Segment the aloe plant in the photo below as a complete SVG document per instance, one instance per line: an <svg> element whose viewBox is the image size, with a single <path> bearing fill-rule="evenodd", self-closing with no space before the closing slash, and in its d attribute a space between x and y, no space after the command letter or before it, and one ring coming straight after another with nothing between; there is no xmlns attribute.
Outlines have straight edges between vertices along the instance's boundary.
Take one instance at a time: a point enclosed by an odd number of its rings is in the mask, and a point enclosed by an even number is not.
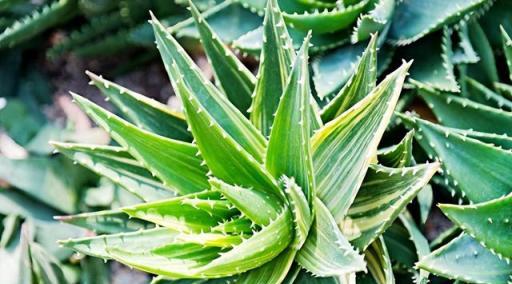
<svg viewBox="0 0 512 284"><path fill-rule="evenodd" d="M109 132L119 146L102 146L53 142L54 146L62 153L143 199L144 203L112 210L61 217L62 221L92 229L103 235L62 241L61 244L88 255L115 260L166 279L219 278L247 283L272 283L309 281L307 271L326 280L366 277L381 283L394 281L383 233L427 183L439 167L439 163L411 164L410 151L376 150L391 118L411 62L405 62L377 84L377 36L372 37L352 77L330 106L320 109L312 95L308 63L311 35L307 34L299 50L295 51L285 21L286 14L281 12L275 0L267 2L263 30L265 42L261 52L259 72L255 77L225 45L196 8L191 4L192 17L215 74L217 86L208 81L166 27L153 16L151 23L159 52L172 84L183 105L183 113L171 111L165 106L91 73L91 81L119 108L126 120L74 93L73 99L95 122ZM399 144L396 149L411 148Z"/></svg>
<svg viewBox="0 0 512 284"><path fill-rule="evenodd" d="M500 77L509 81L512 70L510 64L510 38L504 24L485 27L502 36L501 40L497 42L485 33L481 27L488 21L484 18L480 23L474 21L468 24L464 32L474 38L467 39L465 47L466 51L450 58L460 72L459 78L452 77L460 88L459 92L448 93L435 86L418 82L413 82L418 94L431 109L440 125L418 118L412 114L399 116L404 124L415 129L415 138L428 156L441 162L442 166L441 184L457 199L459 204L439 204L440 210L464 232L419 261L416 266L443 277L471 283L509 283L512 270L510 244L511 221L512 215L510 209L512 186L509 179L511 150L509 125L511 121L510 98L507 91L510 87L509 83L500 81ZM497 10L491 10L488 17L495 17ZM498 68L496 63L503 60L503 69ZM463 56L467 60L460 61Z"/></svg>

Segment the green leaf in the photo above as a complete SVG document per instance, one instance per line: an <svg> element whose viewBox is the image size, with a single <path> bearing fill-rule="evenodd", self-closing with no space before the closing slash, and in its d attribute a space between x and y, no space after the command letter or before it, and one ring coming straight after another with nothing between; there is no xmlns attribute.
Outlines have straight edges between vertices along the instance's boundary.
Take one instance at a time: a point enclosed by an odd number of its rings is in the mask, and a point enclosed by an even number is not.
<svg viewBox="0 0 512 284"><path fill-rule="evenodd" d="M355 251L344 236L340 231L335 220L327 208L320 199L315 198L314 203L315 220L313 224L307 240L297 254L296 261L304 268L315 275L323 277L330 276L341 276L353 272L365 270L365 263L362 256Z"/></svg>
<svg viewBox="0 0 512 284"><path fill-rule="evenodd" d="M164 186L152 176L152 174L143 167L135 160L121 147L64 143L50 142L59 152L63 154L99 175L105 176L131 193L144 201L151 201L175 196L174 192Z"/></svg>
<svg viewBox="0 0 512 284"><path fill-rule="evenodd" d="M447 183L461 190L463 196L467 196L468 199L473 202L481 202L486 201L503 196L511 192L512 186L512 179L509 178L510 173L509 166L512 162L512 153L507 150L503 150L475 139L469 138L447 128L417 118L401 116L403 122L407 125L412 126L417 130L415 136L417 140L426 152L431 156L436 156L442 164L444 176L448 178Z"/></svg>
<svg viewBox="0 0 512 284"><path fill-rule="evenodd" d="M283 283L293 263L296 254L296 250L291 248L286 248L281 254L265 264L255 269L249 271L243 274L237 279L236 283L248 284L257 283Z"/></svg>
<svg viewBox="0 0 512 284"><path fill-rule="evenodd" d="M106 233L111 234L140 230L141 229L148 229L154 227L153 225L136 219L130 219L127 214L120 210L105 210L89 213L83 213L75 215L63 216L54 216L56 220L91 230L94 232Z"/></svg>
<svg viewBox="0 0 512 284"><path fill-rule="evenodd" d="M288 13L284 13L283 16L287 24L294 28L300 29L306 31L311 30L314 34L330 33L338 31L348 27L355 22L359 14L363 12L369 2L368 0L362 0L355 4L347 7L337 8L330 10L325 9L322 11L314 10L310 13L303 13L299 14L295 13L292 14Z"/></svg>
<svg viewBox="0 0 512 284"><path fill-rule="evenodd" d="M185 141L192 140L191 134L187 131L187 125L183 115L173 111L167 106L105 79L87 70L86 73L91 78L91 83L101 90L102 94L117 107L138 127L164 137Z"/></svg>
<svg viewBox="0 0 512 284"><path fill-rule="evenodd" d="M377 150L377 158L380 164L389 167L393 168L397 168L411 166L414 158L412 155L412 146L414 134L414 130L410 130L398 144L388 147Z"/></svg>
<svg viewBox="0 0 512 284"><path fill-rule="evenodd" d="M326 122L330 121L337 117L361 100L375 88L377 76L377 36L373 36L368 44L367 48L363 53L354 73L345 85L331 101L322 109L321 116L323 121Z"/></svg>
<svg viewBox="0 0 512 284"><path fill-rule="evenodd" d="M283 176L294 177L296 183L303 190L307 200L311 202L315 185L312 164L310 138L310 96L308 62L308 55L309 35L304 41L303 45L297 56L291 71L283 94L280 99L279 103L272 127L266 157L266 167L273 176L277 179Z"/></svg>
<svg viewBox="0 0 512 284"><path fill-rule="evenodd" d="M420 260L430 253L430 249L428 241L425 237L417 227L412 217L408 211L404 211L399 217L402 223L407 230L410 236L410 238L414 244L418 256L418 260ZM422 284L427 284L429 281L429 274L427 271L420 269L418 274L415 279L415 283Z"/></svg>
<svg viewBox="0 0 512 284"><path fill-rule="evenodd" d="M290 67L295 59L295 55L291 39L289 35L283 18L276 0L268 0L263 26L264 31L263 38L263 46L261 53L256 85L253 95L253 102L250 110L251 116L251 122L267 137L270 133L270 129L273 123L274 117L289 76L290 71Z"/></svg>
<svg viewBox="0 0 512 284"><path fill-rule="evenodd" d="M432 32L452 23L456 22L468 15L491 4L493 1L485 0L456 0L447 2L443 0L433 0L429 1L417 0L409 0L407 1L399 1L394 14L389 36L389 41L399 45L405 45L413 42Z"/></svg>
<svg viewBox="0 0 512 284"><path fill-rule="evenodd" d="M467 87L467 91L464 95L475 102L487 105L491 107L503 109L512 110L512 101L493 91L474 79L467 77L463 79Z"/></svg>
<svg viewBox="0 0 512 284"><path fill-rule="evenodd" d="M469 130L452 129L452 130L457 132L464 136L465 136L476 139L485 143L488 143L496 147L500 148L500 147L507 150L511 150L512 148L512 137L510 137L506 135L500 135L482 132L480 132Z"/></svg>
<svg viewBox="0 0 512 284"><path fill-rule="evenodd" d="M133 217L141 219L166 227L176 230L186 232L208 232L211 227L215 226L224 220L234 216L237 212L227 200L219 200L221 194L214 192L206 191L199 193L191 194L166 200L163 200L126 207L122 208L123 211Z"/></svg>
<svg viewBox="0 0 512 284"><path fill-rule="evenodd" d="M21 221L19 216L15 214L8 214L10 215L5 216L2 221L2 231L0 241L0 249L3 249L7 247L11 241L15 236L20 226L20 221Z"/></svg>
<svg viewBox="0 0 512 284"><path fill-rule="evenodd" d="M87 255L111 260L112 256L108 250L119 247L134 253L139 252L145 252L164 245L173 242L179 233L173 230L166 228L156 228L154 229L144 230L135 232L123 233L91 237L76 239L72 239L64 241L59 241L60 244L66 247L70 248Z"/></svg>
<svg viewBox="0 0 512 284"><path fill-rule="evenodd" d="M53 2L49 5L45 5L39 10L34 10L32 13L17 21L13 24L2 31L0 35L0 48L9 48L32 38L32 37L41 33L47 29L72 18L78 10L77 7L77 1L73 0L59 0Z"/></svg>
<svg viewBox="0 0 512 284"><path fill-rule="evenodd" d="M172 256L167 257L165 254L159 255L154 252L148 254L140 253L134 253L130 250L124 250L126 248L110 250L114 255L116 260L141 270L173 278L179 277L184 278L213 278L229 276L247 271L256 268L273 259L286 248L291 240L293 231L291 227L291 217L287 209L285 210L272 222L261 230L230 250L219 255L218 251L211 254L207 254L205 259L202 263L200 257L198 261L183 259L177 259Z"/></svg>
<svg viewBox="0 0 512 284"><path fill-rule="evenodd" d="M465 129L470 129L482 132L487 132L491 133L512 135L512 113L491 107L463 98L445 93L438 92L425 88L419 88L419 95L425 100L436 116L441 124L451 127Z"/></svg>
<svg viewBox="0 0 512 284"><path fill-rule="evenodd" d="M509 73L509 79L512 80L512 40L503 27L504 26L500 26L500 30L502 35L503 48L507 65Z"/></svg>
<svg viewBox="0 0 512 284"><path fill-rule="evenodd" d="M365 259L368 264L368 269L377 284L395 284L395 279L393 273L393 269L386 245L383 238L380 237L373 241L365 252Z"/></svg>
<svg viewBox="0 0 512 284"><path fill-rule="evenodd" d="M36 279L37 283L46 284L57 284L55 283L63 284L68 283L64 276L63 272L57 260L51 255L45 251L43 247L36 243L30 242L29 247L33 273Z"/></svg>
<svg viewBox="0 0 512 284"><path fill-rule="evenodd" d="M451 29L452 34L454 32L457 37L458 41L457 48L453 48L453 54L451 60L454 64L466 64L477 63L480 59L473 46L469 37L469 33L467 23L463 19L457 24L456 28Z"/></svg>
<svg viewBox="0 0 512 284"><path fill-rule="evenodd" d="M493 85L497 92L504 97L510 100L512 99L512 86L508 84L498 82L494 82Z"/></svg>
<svg viewBox="0 0 512 284"><path fill-rule="evenodd" d="M211 227L212 232L221 232L227 234L227 233L231 233L248 234L252 233L256 226L255 225L250 219L243 217L238 216L230 220L228 220L212 228Z"/></svg>
<svg viewBox="0 0 512 284"><path fill-rule="evenodd" d="M199 70L178 44L154 18L153 22L159 48L167 69L177 92L180 96L185 107L187 119L191 128L201 153L212 173L217 177L231 184L236 184L247 187L253 187L257 190L261 190L278 196L282 196L276 182L268 172L261 166L266 142L262 135L250 123L222 94L217 91L214 86L203 78Z"/></svg>
<svg viewBox="0 0 512 284"><path fill-rule="evenodd" d="M337 221L341 221L345 215L354 199L359 188L362 183L367 169L372 159L376 154L377 146L390 119L399 96L410 63L404 63L401 67L388 76L366 97L344 113L318 130L312 138L313 158L318 197L323 200Z"/></svg>
<svg viewBox="0 0 512 284"><path fill-rule="evenodd" d="M289 178L284 176L282 179L282 183L284 184L284 190L290 206L294 220L295 230L295 239L292 244L292 248L296 250L300 249L304 243L307 237L310 230L311 225L313 221L313 215L311 210L307 199L300 187L296 184L294 178Z"/></svg>
<svg viewBox="0 0 512 284"><path fill-rule="evenodd" d="M462 234L446 245L433 252L417 263L418 267L429 271L434 274L451 279L472 283L503 284L508 283L512 270L512 265L492 253L468 235Z"/></svg>
<svg viewBox="0 0 512 284"><path fill-rule="evenodd" d="M212 190L220 192L228 200L249 219L256 224L265 226L269 224L271 220L276 218L282 209L282 204L277 200L267 195L263 192L251 189L244 188L227 184L220 180L216 179L211 179L210 182Z"/></svg>
<svg viewBox="0 0 512 284"><path fill-rule="evenodd" d="M476 64L472 64L468 65L468 72L469 76L476 79L484 84L489 87L491 87L493 82L499 81L498 72L496 66L496 62L493 51L492 47L489 42L485 32L476 21L472 21L468 26L470 39L472 44L480 58L480 59Z"/></svg>
<svg viewBox="0 0 512 284"><path fill-rule="evenodd" d="M442 33L435 33L424 38L414 44L401 49L401 55L403 58L415 60L410 71L410 78L416 81L419 81L429 87L445 91L455 92L459 92L460 89L455 78L452 60L452 50L451 35L448 28L445 28ZM428 49L431 52L423 52Z"/></svg>
<svg viewBox="0 0 512 284"><path fill-rule="evenodd" d="M203 48L209 59L218 83L228 98L244 115L249 108L252 100L251 95L255 87L256 80L253 74L247 69L224 43L220 40L218 36L211 28L193 4L191 10L198 30L200 35Z"/></svg>
<svg viewBox="0 0 512 284"><path fill-rule="evenodd" d="M428 182L440 166L437 162L432 164L424 164L412 167L395 169L376 165L371 166L359 191L344 220L340 222L340 227L345 236L350 240L353 245L361 250L365 250L369 245L391 225L405 207L418 193Z"/></svg>
<svg viewBox="0 0 512 284"><path fill-rule="evenodd" d="M440 207L444 214L470 235L477 240L484 246L499 257L512 258L512 241L510 238L510 232L512 228L512 195L509 195L489 201L472 205L461 205L441 204Z"/></svg>
<svg viewBox="0 0 512 284"><path fill-rule="evenodd" d="M208 120L208 124L213 123L219 128L234 141L258 161L262 161L266 142L263 136L250 123L236 107L231 104L224 94L219 91L211 82L204 77L198 67L179 44L158 20L153 16L151 21L152 23L159 51L172 84L176 92L181 99L185 109L187 121L192 129L193 134L202 153L204 150L204 142L201 136L196 133L199 126L195 120L199 118ZM199 110L203 113L194 113ZM193 106L193 110L189 109ZM208 164L208 159L205 158Z"/></svg>
<svg viewBox="0 0 512 284"><path fill-rule="evenodd" d="M370 38L371 34L378 32L386 28L389 24L394 12L395 4L395 0L379 0L369 5L373 5L372 9L368 13L363 15L359 17L357 21L357 25L355 26L351 36L351 42L356 43Z"/></svg>
<svg viewBox="0 0 512 284"><path fill-rule="evenodd" d="M201 191L208 187L206 172L206 168L201 165L202 161L197 155L197 150L196 146L192 144L163 137L138 128L131 124L110 113L86 99L77 95L72 96L82 109L103 128L136 159L155 176L162 180L164 185L171 188L177 192L183 194Z"/></svg>
<svg viewBox="0 0 512 284"><path fill-rule="evenodd" d="M222 1L221 3L208 9L202 13L203 18L207 21L209 25L224 43L230 43L237 39L241 36L261 25L262 19L260 16L246 9L236 1ZM169 28L170 32L175 33L177 38L200 38L200 34L192 18L189 18Z"/></svg>

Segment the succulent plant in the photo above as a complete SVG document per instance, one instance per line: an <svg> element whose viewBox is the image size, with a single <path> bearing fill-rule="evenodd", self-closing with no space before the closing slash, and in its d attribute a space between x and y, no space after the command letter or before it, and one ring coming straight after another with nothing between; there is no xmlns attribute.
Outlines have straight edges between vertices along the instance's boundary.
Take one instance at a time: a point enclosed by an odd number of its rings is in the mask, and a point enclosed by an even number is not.
<svg viewBox="0 0 512 284"><path fill-rule="evenodd" d="M151 21L159 51L173 86L183 105L183 113L172 111L163 105L91 73L92 82L120 109L124 119L73 93L74 100L95 122L109 132L120 146L101 146L53 142L59 151L143 199L144 203L113 210L59 217L64 221L106 234L92 237L62 241L61 244L88 255L115 260L166 279L215 278L247 283L307 282L314 277L324 277L324 281L370 277L381 283L394 281L391 264L382 234L428 182L439 167L438 163L414 164L410 144L412 132L397 146L377 151L377 147L391 118L411 62L405 62L376 85L377 35L372 37L351 79L327 107L320 109L312 95L309 82L308 53L311 35L307 34L299 51L295 52L281 11L275 1L268 1L264 21L264 39L258 74L254 76L223 43L195 7L191 5L192 14L203 45L213 68L217 85L208 81L165 26L154 17ZM408 215L402 217L406 227L414 231Z"/></svg>
<svg viewBox="0 0 512 284"><path fill-rule="evenodd" d="M511 105L511 98L508 94L510 78L512 71L510 63L512 48L510 38L504 26L495 25L487 28L500 33L502 45L490 44L494 41L484 33L479 23L474 21L467 26L473 39L467 41L466 49L475 51L464 55L476 59L462 62L455 60L460 74L456 82L460 87L460 93L449 93L419 82L413 82L418 94L431 109L440 125L409 115L399 116L404 124L415 129L415 138L428 156L441 162L442 166L442 178L439 182L457 198L459 204L439 204L440 210L464 232L419 261L416 266L443 277L471 283L510 283L512 272L510 239L511 225L512 184L510 180L510 164L512 160L510 123L512 122ZM503 61L503 68L497 67L499 61ZM495 17L496 10L490 12L490 17ZM494 52L495 47L502 50Z"/></svg>

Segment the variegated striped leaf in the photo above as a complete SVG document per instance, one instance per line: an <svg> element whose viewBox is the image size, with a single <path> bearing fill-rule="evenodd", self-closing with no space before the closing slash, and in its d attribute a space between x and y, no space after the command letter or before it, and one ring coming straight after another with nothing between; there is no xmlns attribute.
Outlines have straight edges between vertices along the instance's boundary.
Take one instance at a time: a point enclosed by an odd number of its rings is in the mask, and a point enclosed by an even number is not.
<svg viewBox="0 0 512 284"><path fill-rule="evenodd" d="M379 165L372 165L367 173L364 181L357 195L344 220L340 223L340 227L345 236L350 240L353 245L361 250L365 250L369 245L391 225L405 207L418 193L428 182L438 169L439 163L433 163L431 164L424 164L412 167L406 167L397 169L384 167Z"/></svg>
<svg viewBox="0 0 512 284"><path fill-rule="evenodd" d="M112 114L86 99L77 95L72 96L82 109L103 128L121 145L148 170L162 181L164 185L171 188L177 192L183 194L205 190L208 186L206 174L206 168L201 165L201 159L196 156L197 152L197 147L192 144L167 138L142 130Z"/></svg>
<svg viewBox="0 0 512 284"><path fill-rule="evenodd" d="M377 146L390 119L402 88L410 63L404 63L401 67L389 75L366 97L344 113L318 130L312 138L313 160L318 196L324 202L338 222L342 221L355 197L362 182L367 169L377 150Z"/></svg>

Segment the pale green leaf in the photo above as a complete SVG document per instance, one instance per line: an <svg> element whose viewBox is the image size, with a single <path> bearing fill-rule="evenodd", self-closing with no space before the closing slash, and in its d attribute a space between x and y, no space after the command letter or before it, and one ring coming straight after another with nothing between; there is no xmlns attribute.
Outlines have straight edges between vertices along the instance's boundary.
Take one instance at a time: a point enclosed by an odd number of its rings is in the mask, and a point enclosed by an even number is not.
<svg viewBox="0 0 512 284"><path fill-rule="evenodd" d="M292 248L296 250L300 249L304 243L307 237L310 230L311 225L313 221L313 215L307 199L302 190L295 182L294 178L283 177L282 181L284 188L285 194L288 200L290 208L294 219L295 231L295 238L292 244Z"/></svg>
<svg viewBox="0 0 512 284"><path fill-rule="evenodd" d="M352 203L363 180L367 169L377 150L377 146L390 119L402 88L410 63L404 63L401 67L388 76L366 97L344 113L318 130L312 138L313 160L318 197L323 200L337 221L341 221Z"/></svg>
<svg viewBox="0 0 512 284"><path fill-rule="evenodd" d="M148 229L155 226L151 224L137 219L130 219L128 215L122 211L117 209L118 210L107 210L88 213L83 213L75 215L63 216L55 216L54 218L59 221L75 225L95 232L112 234L132 231L136 231L142 229Z"/></svg>
<svg viewBox="0 0 512 284"><path fill-rule="evenodd" d="M344 220L340 222L340 227L342 231L355 247L364 250L380 235L386 230L399 215L405 207L418 193L428 182L435 173L440 165L434 162L433 164L424 164L412 167L406 167L397 169L384 167L379 165L372 165L367 173L364 181L359 191Z"/></svg>
<svg viewBox="0 0 512 284"><path fill-rule="evenodd" d="M340 231L336 222L329 210L320 199L315 198L314 203L315 220L313 224L307 240L299 251L296 258L297 262L305 269L317 276L341 276L353 272L365 270L365 263L362 256L355 251L345 237Z"/></svg>
<svg viewBox="0 0 512 284"><path fill-rule="evenodd" d="M407 133L404 137L398 144L388 147L377 150L377 157L379 164L389 167L396 168L411 166L413 161L412 150L412 146L414 134L414 130Z"/></svg>
<svg viewBox="0 0 512 284"><path fill-rule="evenodd" d="M284 175L290 177L294 177L296 183L304 192L307 199L311 202L315 185L312 164L310 138L310 109L309 105L310 99L309 77L308 66L308 55L309 35L304 41L303 45L297 56L291 71L283 94L280 99L279 103L272 127L266 157L266 167L273 176L278 179Z"/></svg>
<svg viewBox="0 0 512 284"><path fill-rule="evenodd" d="M340 115L366 96L375 88L377 76L377 36L373 36L368 44L366 49L363 53L359 62L353 74L345 85L327 105L322 109L321 114L322 120L326 122L330 121Z"/></svg>
<svg viewBox="0 0 512 284"><path fill-rule="evenodd" d="M287 30L285 23L276 0L268 0L263 26L263 40L264 44L261 53L256 85L253 95L253 100L251 108L251 122L267 137L270 133L270 128L273 123L275 113L279 104L280 98L285 88L290 72L290 67L295 59L295 55L292 42Z"/></svg>
<svg viewBox="0 0 512 284"><path fill-rule="evenodd" d="M264 192L227 184L220 180L216 179L211 179L210 182L212 190L220 192L228 200L249 219L256 224L265 226L269 224L271 220L275 219L278 215L282 208L282 203L277 200L274 196L269 196Z"/></svg>
<svg viewBox="0 0 512 284"><path fill-rule="evenodd" d="M392 265L384 239L381 236L371 243L367 250L365 252L365 259L367 263L369 271L377 284L394 284L395 282Z"/></svg>
<svg viewBox="0 0 512 284"><path fill-rule="evenodd" d="M175 241L175 238L179 233L173 230L166 228L157 228L153 229L145 230L134 232L89 237L78 239L72 239L58 242L65 247L71 248L86 255L107 259L113 258L107 250L112 248L121 247L134 253L139 252L144 252L164 245Z"/></svg>

